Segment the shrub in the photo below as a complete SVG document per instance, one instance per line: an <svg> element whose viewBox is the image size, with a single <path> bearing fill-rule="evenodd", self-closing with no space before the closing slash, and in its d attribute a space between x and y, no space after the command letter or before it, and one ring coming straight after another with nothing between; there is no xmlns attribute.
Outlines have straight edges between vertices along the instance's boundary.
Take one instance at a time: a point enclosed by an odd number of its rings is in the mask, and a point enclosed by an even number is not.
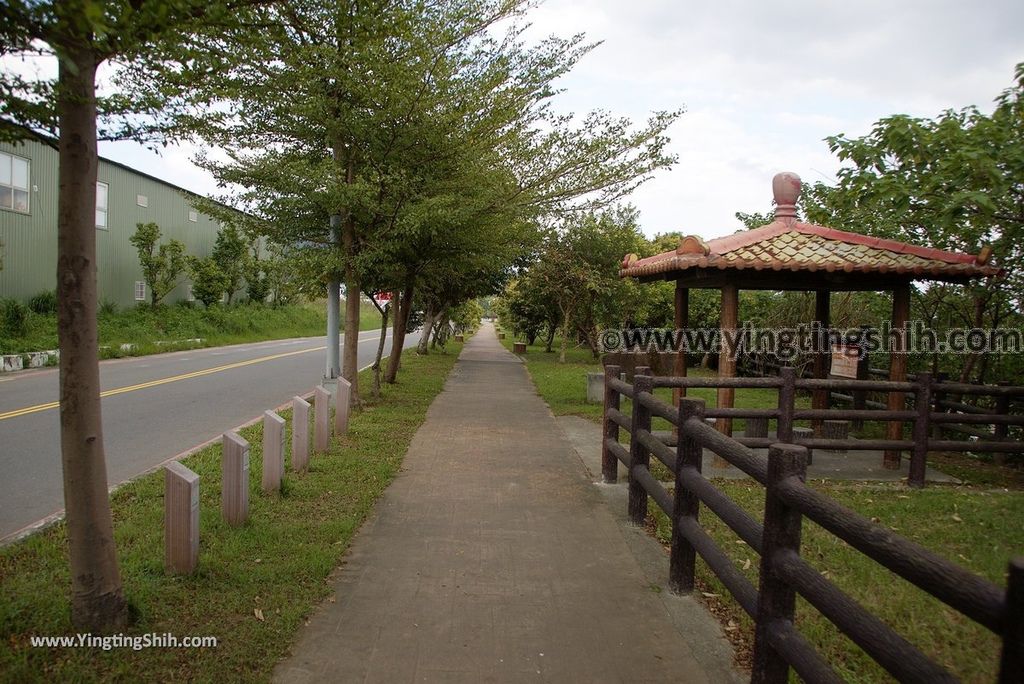
<svg viewBox="0 0 1024 684"><path fill-rule="evenodd" d="M45 291L36 295L29 300L28 306L31 311L37 314L44 315L56 313L57 307L57 299L55 291Z"/></svg>
<svg viewBox="0 0 1024 684"><path fill-rule="evenodd" d="M1 302L0 307L0 330L6 336L14 338L26 336L27 326L28 309L18 301L8 299Z"/></svg>

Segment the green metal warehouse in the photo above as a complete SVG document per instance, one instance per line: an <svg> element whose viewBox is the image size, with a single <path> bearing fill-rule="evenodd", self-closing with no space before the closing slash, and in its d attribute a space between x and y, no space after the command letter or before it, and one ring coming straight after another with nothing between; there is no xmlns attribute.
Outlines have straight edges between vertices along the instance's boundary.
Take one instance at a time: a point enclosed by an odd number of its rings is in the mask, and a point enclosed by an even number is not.
<svg viewBox="0 0 1024 684"><path fill-rule="evenodd" d="M99 300L125 306L149 300L136 250L129 241L138 223L157 222L162 232L161 242L176 239L184 243L187 253L203 257L211 252L219 227L218 222L194 209L190 201L198 196L183 189L121 164L101 157L99 161L96 218ZM57 143L42 136L26 138L22 144L0 143L0 257L0 297L24 301L41 292L56 289L58 163ZM184 280L166 299L167 303L189 298L190 285Z"/></svg>

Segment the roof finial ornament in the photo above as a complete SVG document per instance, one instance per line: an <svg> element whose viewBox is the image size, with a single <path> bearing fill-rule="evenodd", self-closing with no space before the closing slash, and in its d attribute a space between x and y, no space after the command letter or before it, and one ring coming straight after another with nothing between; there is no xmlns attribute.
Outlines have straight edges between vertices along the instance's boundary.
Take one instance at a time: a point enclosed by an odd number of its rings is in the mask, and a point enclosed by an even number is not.
<svg viewBox="0 0 1024 684"><path fill-rule="evenodd" d="M801 180L797 174L790 172L782 172L775 175L772 182L774 199L776 206L775 214L776 220L781 220L791 223L797 219L796 204L801 191Z"/></svg>

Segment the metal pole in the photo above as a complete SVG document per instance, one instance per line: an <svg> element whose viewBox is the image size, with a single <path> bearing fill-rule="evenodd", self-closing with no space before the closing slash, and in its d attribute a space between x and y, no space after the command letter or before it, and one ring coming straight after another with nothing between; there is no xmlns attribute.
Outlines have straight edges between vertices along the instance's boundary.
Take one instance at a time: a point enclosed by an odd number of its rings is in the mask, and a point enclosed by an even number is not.
<svg viewBox="0 0 1024 684"><path fill-rule="evenodd" d="M333 276L327 283L327 343L325 379L332 380L340 377L340 281L337 276ZM332 244L336 244L340 235L341 215L331 215L330 221Z"/></svg>

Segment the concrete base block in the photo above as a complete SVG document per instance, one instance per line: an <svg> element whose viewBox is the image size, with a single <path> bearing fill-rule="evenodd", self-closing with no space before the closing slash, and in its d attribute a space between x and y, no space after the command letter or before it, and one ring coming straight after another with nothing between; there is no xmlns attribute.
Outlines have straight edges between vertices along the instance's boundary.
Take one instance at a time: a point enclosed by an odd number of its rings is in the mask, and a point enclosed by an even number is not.
<svg viewBox="0 0 1024 684"><path fill-rule="evenodd" d="M22 355L18 354L16 355L6 355L0 356L0 371L7 372L22 370L24 366L24 359Z"/></svg>

